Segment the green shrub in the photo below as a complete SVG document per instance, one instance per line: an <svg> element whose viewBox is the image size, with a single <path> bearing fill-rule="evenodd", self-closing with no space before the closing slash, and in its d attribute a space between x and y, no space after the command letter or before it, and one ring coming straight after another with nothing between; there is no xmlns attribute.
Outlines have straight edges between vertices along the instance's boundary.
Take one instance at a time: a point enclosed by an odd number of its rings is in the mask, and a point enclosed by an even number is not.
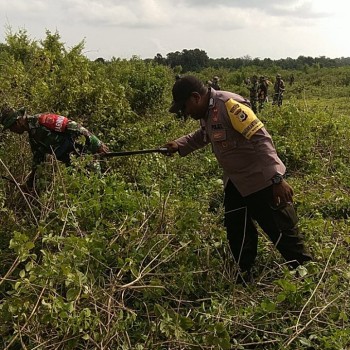
<svg viewBox="0 0 350 350"><path fill-rule="evenodd" d="M273 137L278 153L288 167L288 180L295 190L295 203L300 217L300 227L315 258L314 262L290 272L284 265L284 261L262 234L259 243L254 283L245 288L232 282L237 272L228 247L222 222L223 214L222 173L209 147L183 158L154 154L115 158L102 162L103 175L91 174L87 169L92 157L73 159L74 166L68 169L50 158L39 169L35 195L25 195L11 182L0 179L0 342L3 349L253 349L345 349L349 347L349 191L350 185L347 116L348 68L326 69L308 67L305 71L295 72L296 84L286 90L284 105L280 108L267 104L260 117ZM0 89L2 101L17 106L25 105L30 112L49 110L67 115L82 122L109 144L112 150L154 148L197 128L197 122L176 120L167 113L171 98L170 90L174 74L169 68L152 64L135 57L131 60L89 61L83 54L83 42L67 51L57 34L48 33L41 43L30 40L24 31L8 36L6 45L1 47ZM30 166L30 152L26 137L5 133L0 138L0 174L23 182ZM209 68L197 73L204 81L218 74L224 88L244 93L243 78L256 73L274 77L277 67L272 66L264 72L248 66L236 71Z"/></svg>

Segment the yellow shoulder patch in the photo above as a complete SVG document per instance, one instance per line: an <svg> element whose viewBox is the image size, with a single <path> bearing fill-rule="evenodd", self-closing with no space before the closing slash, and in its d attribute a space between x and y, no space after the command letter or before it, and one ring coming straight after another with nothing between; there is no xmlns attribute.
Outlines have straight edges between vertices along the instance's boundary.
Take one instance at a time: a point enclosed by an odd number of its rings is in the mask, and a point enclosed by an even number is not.
<svg viewBox="0 0 350 350"><path fill-rule="evenodd" d="M257 117L251 109L243 104L238 102L231 98L225 104L226 108L232 124L233 128L240 133L246 138L249 139L260 129L264 126L263 124Z"/></svg>

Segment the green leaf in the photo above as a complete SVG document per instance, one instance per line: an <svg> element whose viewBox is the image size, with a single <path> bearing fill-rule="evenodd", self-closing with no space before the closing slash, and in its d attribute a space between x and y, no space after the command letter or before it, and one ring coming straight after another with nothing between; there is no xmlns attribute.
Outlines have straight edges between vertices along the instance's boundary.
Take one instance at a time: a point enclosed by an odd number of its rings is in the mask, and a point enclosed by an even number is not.
<svg viewBox="0 0 350 350"><path fill-rule="evenodd" d="M189 330L193 325L193 321L190 318L186 317L181 317L180 320L180 324L181 328L185 330Z"/></svg>
<svg viewBox="0 0 350 350"><path fill-rule="evenodd" d="M69 316L67 312L65 311L60 311L59 316L63 319L68 319Z"/></svg>
<svg viewBox="0 0 350 350"><path fill-rule="evenodd" d="M276 304L273 302L269 300L266 300L261 303L261 307L265 310L264 311L268 312L272 312L276 310Z"/></svg>
<svg viewBox="0 0 350 350"><path fill-rule="evenodd" d="M33 242L27 242L25 245L26 249L29 250L33 249L35 246Z"/></svg>
<svg viewBox="0 0 350 350"><path fill-rule="evenodd" d="M80 292L80 289L74 288L72 288L68 290L66 294L66 297L68 301L72 301L76 299L78 296Z"/></svg>
<svg viewBox="0 0 350 350"><path fill-rule="evenodd" d="M218 342L218 346L219 344L221 348L225 350L231 349L231 348L230 340L229 339L225 337L226 338L220 338Z"/></svg>
<svg viewBox="0 0 350 350"><path fill-rule="evenodd" d="M312 347L312 342L308 339L303 337L302 336L299 340L301 344L305 346Z"/></svg>
<svg viewBox="0 0 350 350"><path fill-rule="evenodd" d="M215 327L216 332L220 334L221 333L222 333L226 332L226 328L224 324L222 323L217 323L216 322Z"/></svg>
<svg viewBox="0 0 350 350"><path fill-rule="evenodd" d="M32 270L33 266L33 262L31 261L29 261L25 266L25 270L28 272Z"/></svg>
<svg viewBox="0 0 350 350"><path fill-rule="evenodd" d="M21 285L22 283L19 281L15 283L14 289L17 290L18 290L18 289Z"/></svg>
<svg viewBox="0 0 350 350"><path fill-rule="evenodd" d="M308 273L308 271L305 266L298 266L297 268L298 274L299 272L300 277L303 277L307 275Z"/></svg>
<svg viewBox="0 0 350 350"><path fill-rule="evenodd" d="M276 301L280 303L281 302L282 302L286 299L286 295L283 291L282 293L279 293L276 299Z"/></svg>

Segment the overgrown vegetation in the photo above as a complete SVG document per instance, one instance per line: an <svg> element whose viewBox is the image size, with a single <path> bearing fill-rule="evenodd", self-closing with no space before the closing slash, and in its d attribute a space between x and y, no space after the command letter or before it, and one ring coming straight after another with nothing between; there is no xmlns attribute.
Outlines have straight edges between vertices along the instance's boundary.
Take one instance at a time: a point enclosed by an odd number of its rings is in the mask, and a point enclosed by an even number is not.
<svg viewBox="0 0 350 350"><path fill-rule="evenodd" d="M75 167L68 169L51 159L41 167L34 196L22 194L19 187L5 180L0 179L0 347L4 349L300 349L346 349L350 347L349 304L349 214L350 192L348 106L350 68L328 68L312 67L307 70L288 71L272 66L264 71L255 67L245 67L235 70L206 68L196 74L205 81L215 74L220 76L222 87L249 96L243 79L252 74L263 74L273 78L277 70L285 77L294 72L296 83L287 87L284 105L279 109L268 104L260 116L273 137L279 154L288 166L289 181L295 189L295 200L302 228L315 260L297 271L289 271L278 253L262 234L254 273L255 281L246 287L232 283L236 272L228 247L223 226L221 171L208 147L185 158L148 155L110 159L102 164L104 171L103 177L85 173L89 157L74 160ZM197 127L196 122L175 120L168 112L174 73L170 68L137 59L90 62L82 53L83 42L67 51L57 34L48 33L42 42L32 41L25 32L8 35L6 44L0 48L0 90L2 103L27 107L29 112L53 111L83 122L114 150L156 147ZM30 167L30 154L26 138L6 133L0 138L0 174L22 182Z"/></svg>

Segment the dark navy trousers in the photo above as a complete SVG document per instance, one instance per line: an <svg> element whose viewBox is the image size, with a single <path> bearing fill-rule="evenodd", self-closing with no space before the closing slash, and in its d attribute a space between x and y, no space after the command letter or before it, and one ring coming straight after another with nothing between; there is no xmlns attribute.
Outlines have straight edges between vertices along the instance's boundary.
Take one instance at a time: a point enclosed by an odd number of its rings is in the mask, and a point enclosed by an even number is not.
<svg viewBox="0 0 350 350"><path fill-rule="evenodd" d="M233 256L242 271L248 271L254 263L257 253L258 237L258 233L255 222L261 227L290 266L294 268L313 258L307 251L305 247L303 237L297 226L298 220L293 203L279 207L272 206L272 185L264 189L243 198L230 180L225 189L225 196L224 200L225 212L225 225L227 232L227 236Z"/></svg>

